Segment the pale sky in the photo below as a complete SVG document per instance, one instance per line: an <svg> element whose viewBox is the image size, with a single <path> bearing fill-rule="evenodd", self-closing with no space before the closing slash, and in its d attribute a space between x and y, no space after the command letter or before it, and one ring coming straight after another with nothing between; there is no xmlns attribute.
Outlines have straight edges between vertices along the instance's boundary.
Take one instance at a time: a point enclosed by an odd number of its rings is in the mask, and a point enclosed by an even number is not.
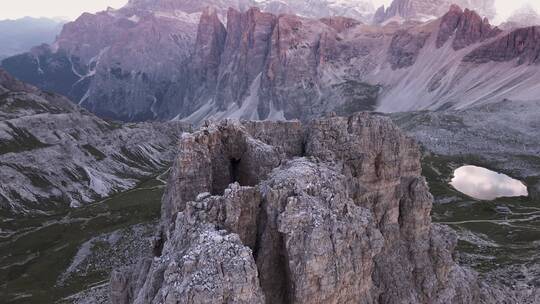
<svg viewBox="0 0 540 304"><path fill-rule="evenodd" d="M109 6L115 8L119 8L126 4L129 0L0 0L0 19L14 19L26 16L37 17L66 17L70 19L74 19L81 15L84 12L90 12L92 13L105 10Z"/></svg>
<svg viewBox="0 0 540 304"><path fill-rule="evenodd" d="M70 19L74 19L84 12L95 12L104 10L109 6L116 8L123 6L128 0L0 0L0 19L14 19L26 16L39 17L66 17ZM532 4L540 13L540 0L496 0L498 16L494 23L498 23L506 19L512 13L514 9L518 8L526 3ZM372 0L376 7L384 4L388 6L392 0Z"/></svg>

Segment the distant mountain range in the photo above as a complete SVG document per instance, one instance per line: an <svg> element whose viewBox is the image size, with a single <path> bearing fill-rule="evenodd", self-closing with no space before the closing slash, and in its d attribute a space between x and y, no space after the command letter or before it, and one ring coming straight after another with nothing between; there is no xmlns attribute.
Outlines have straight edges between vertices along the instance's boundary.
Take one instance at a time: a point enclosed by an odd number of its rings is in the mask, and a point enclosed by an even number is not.
<svg viewBox="0 0 540 304"><path fill-rule="evenodd" d="M60 32L65 21L58 19L25 17L14 20L0 20L0 59L20 53L26 52L32 47L44 43L52 43Z"/></svg>
<svg viewBox="0 0 540 304"><path fill-rule="evenodd" d="M396 21L400 22L408 20L425 21L435 19L446 13L452 4L469 9L474 10L482 17L492 19L496 16L495 0L394 0L388 8L380 7L377 11L374 18L374 23L383 23L391 21Z"/></svg>
<svg viewBox="0 0 540 304"><path fill-rule="evenodd" d="M63 94L100 116L127 121L161 120L178 119L196 123L210 117L219 118L229 117L276 120L315 117L327 112L346 113L362 110L375 110L387 112L432 109L460 108L509 99L527 100L539 96L540 88L536 85L540 79L539 63L540 27L500 29L492 26L484 16L492 14L493 0L462 0L465 6L477 7L481 13L451 5L443 11L448 3L441 0L396 0L383 12L387 18L380 24L334 15L338 10L327 9L356 4L357 12L370 12L370 2L334 1L330 7L327 0L275 2L242 0L215 0L193 1L165 0L131 0L124 8L92 14L86 13L73 22L67 23L54 43L33 48L30 52L5 59L1 66L20 79L47 90ZM276 14L295 11L301 15ZM418 16L428 16L425 21Z"/></svg>

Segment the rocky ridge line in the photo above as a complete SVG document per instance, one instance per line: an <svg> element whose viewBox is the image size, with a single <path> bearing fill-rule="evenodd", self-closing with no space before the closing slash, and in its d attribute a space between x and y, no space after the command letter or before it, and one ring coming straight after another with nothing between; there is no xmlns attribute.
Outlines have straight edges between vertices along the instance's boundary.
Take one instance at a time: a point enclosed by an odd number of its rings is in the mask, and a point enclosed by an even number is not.
<svg viewBox="0 0 540 304"><path fill-rule="evenodd" d="M75 105L65 97L51 93L43 92L37 88L21 82L0 69L0 180L7 181L0 186L0 212L30 213L62 206L78 207L107 197L115 193L134 188L139 182L164 170L170 165L174 156L174 148L180 133L189 128L185 124L173 123L147 123L124 125L102 120L85 110Z"/></svg>
<svg viewBox="0 0 540 304"><path fill-rule="evenodd" d="M136 266L117 270L112 274L111 285L113 303L345 303L477 303L484 300L474 272L456 265L452 257L457 238L449 228L431 223L430 212L433 199L421 174L419 149L412 139L405 136L386 118L361 113L348 118L332 117L316 120L304 125L299 122L240 122L232 120L208 124L195 133L183 136L162 204L161 233L154 243L154 256L142 261Z"/></svg>

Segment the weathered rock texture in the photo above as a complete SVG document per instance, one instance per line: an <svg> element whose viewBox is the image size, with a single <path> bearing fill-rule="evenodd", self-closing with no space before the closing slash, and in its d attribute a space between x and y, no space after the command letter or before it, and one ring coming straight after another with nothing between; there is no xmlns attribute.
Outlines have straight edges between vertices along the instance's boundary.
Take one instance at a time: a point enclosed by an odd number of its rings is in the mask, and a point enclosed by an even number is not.
<svg viewBox="0 0 540 304"><path fill-rule="evenodd" d="M464 11L459 7L455 5L452 5L449 12L444 15L441 19L440 28L438 35L436 44L439 49L444 44L453 36L455 36L452 44L453 50L459 50L475 43L480 42L497 35L502 31L495 27L491 26L487 18L482 19L476 12L466 9Z"/></svg>
<svg viewBox="0 0 540 304"><path fill-rule="evenodd" d="M346 115L359 111L395 112L417 110L438 110L497 102L503 99L535 100L540 92L540 73L535 65L521 65L510 70L506 61L526 57L523 62L534 63L537 51L536 34L530 29L502 32L482 17L494 1L488 0L458 0L461 7L478 8L477 12L452 6L445 0L417 0L395 1L393 6L417 12L424 21L433 13L435 17L430 21L384 22L380 25L371 25L343 16L308 14L271 14L287 8L278 3L258 2L258 7L246 8L246 1L216 0L191 1L169 0L150 1L137 0L120 9L84 15L64 27L55 44L36 47L31 52L4 59L1 66L21 79L44 89L65 95L99 116L128 121L176 119L198 124L207 119L235 118L257 120L309 120L330 112ZM288 0L291 6L306 6L306 1ZM308 1L315 11L318 4L327 0ZM356 5L347 1L338 1L333 4Z"/></svg>
<svg viewBox="0 0 540 304"><path fill-rule="evenodd" d="M377 86L369 85L361 81L345 79L334 82L325 70L333 68L334 62L349 60L360 52L365 52L365 46L355 50L343 37L361 23L344 17L325 18L320 20L304 18L292 15L275 15L252 8L245 12L230 9L227 14L227 23L224 32L218 20L217 11L204 11L199 26L198 46L189 73L191 79L184 96L179 96L182 106L177 117L197 124L209 116L220 118L265 119L275 120L294 119L307 119L331 111L342 113L374 109L379 90ZM198 77L202 71L212 71L212 77ZM212 55L201 58L206 52Z"/></svg>
<svg viewBox="0 0 540 304"><path fill-rule="evenodd" d="M115 193L133 188L142 180L163 171L173 160L176 143L180 133L189 127L178 123L146 123L126 125L104 121L75 105L66 98L52 93L47 93L19 81L0 69L0 211L25 212L29 213L66 205L76 207L107 197Z"/></svg>
<svg viewBox="0 0 540 304"><path fill-rule="evenodd" d="M533 26L531 27L517 29L502 37L488 44L479 47L467 55L464 59L465 62L485 63L490 61L501 62L516 60L518 65L525 64L536 64L540 63L540 26Z"/></svg>
<svg viewBox="0 0 540 304"><path fill-rule="evenodd" d="M155 256L141 262L139 266L115 271L111 280L113 303L474 303L478 301L479 288L473 273L458 266L452 259L456 238L449 228L431 224L430 215L432 200L425 181L420 174L420 152L413 140L405 136L385 118L361 114L346 118L333 117L316 120L306 125L296 122L240 122L228 120L205 126L198 132L184 135L162 204L161 235L155 240Z"/></svg>

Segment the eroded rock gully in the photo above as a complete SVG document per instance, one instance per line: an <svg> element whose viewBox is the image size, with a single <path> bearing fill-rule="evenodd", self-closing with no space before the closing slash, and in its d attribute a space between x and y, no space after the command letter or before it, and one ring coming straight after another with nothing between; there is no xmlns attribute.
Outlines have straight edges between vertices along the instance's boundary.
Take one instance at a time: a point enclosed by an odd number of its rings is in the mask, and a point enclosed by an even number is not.
<svg viewBox="0 0 540 304"><path fill-rule="evenodd" d="M146 259L135 266L117 270L112 274L111 285L113 303L404 303L480 303L480 288L474 273L457 265L451 257L457 240L449 228L431 223L430 214L432 199L421 173L419 148L411 139L405 136L386 118L364 114L357 114L348 118L332 117L315 120L305 125L298 122L250 122L226 121L209 124L192 134L183 134L179 151L162 204L161 236L156 242L156 256Z"/></svg>

